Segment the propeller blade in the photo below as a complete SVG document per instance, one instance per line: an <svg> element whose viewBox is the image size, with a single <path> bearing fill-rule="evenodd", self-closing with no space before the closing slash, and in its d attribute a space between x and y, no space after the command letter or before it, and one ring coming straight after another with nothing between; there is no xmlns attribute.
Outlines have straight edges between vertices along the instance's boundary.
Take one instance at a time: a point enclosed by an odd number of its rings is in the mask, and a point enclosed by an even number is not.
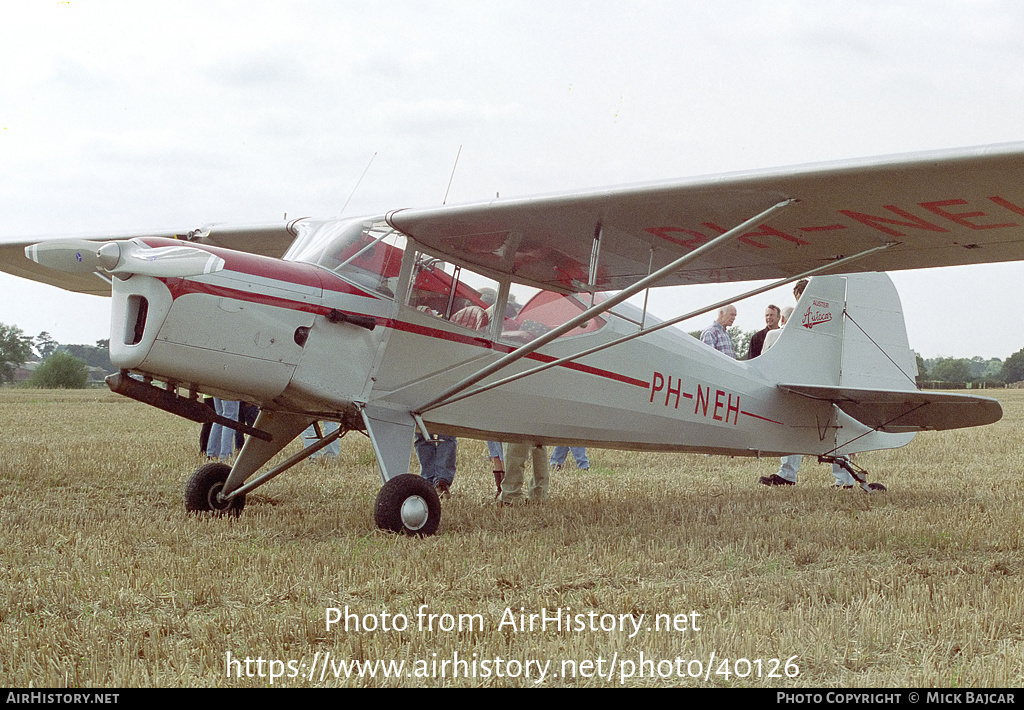
<svg viewBox="0 0 1024 710"><path fill-rule="evenodd" d="M216 272L222 269L225 263L222 258L200 249L188 246L174 246L151 248L139 245L130 241L111 243L103 248L100 259L111 265L115 256L117 261L107 268L110 274L125 277L134 274L164 278L197 276ZM116 244L119 252L115 255L111 246Z"/></svg>
<svg viewBox="0 0 1024 710"><path fill-rule="evenodd" d="M89 273L103 270L98 255L98 251L102 243L79 239L68 239L34 244L25 248L26 257L44 267L71 273Z"/></svg>

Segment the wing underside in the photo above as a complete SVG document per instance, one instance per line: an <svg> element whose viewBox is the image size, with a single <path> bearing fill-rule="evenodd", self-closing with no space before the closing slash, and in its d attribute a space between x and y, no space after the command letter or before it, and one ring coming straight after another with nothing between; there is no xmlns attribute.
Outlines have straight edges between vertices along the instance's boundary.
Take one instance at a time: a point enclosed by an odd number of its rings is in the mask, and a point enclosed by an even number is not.
<svg viewBox="0 0 1024 710"><path fill-rule="evenodd" d="M1024 143L807 166L540 197L494 201L470 205L396 211L388 215L389 223L421 242L458 260L556 290L582 290L588 278L595 235L601 236L597 285L603 289L621 289L786 198L798 202L728 245L692 261L660 284L670 285L784 278L887 243L889 249L854 263L852 271L884 271L1024 259Z"/></svg>

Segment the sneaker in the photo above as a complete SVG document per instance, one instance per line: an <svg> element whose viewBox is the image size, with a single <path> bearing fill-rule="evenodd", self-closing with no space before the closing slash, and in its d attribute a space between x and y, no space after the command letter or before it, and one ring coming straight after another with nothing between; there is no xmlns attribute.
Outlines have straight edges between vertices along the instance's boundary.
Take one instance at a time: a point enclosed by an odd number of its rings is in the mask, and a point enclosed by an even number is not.
<svg viewBox="0 0 1024 710"><path fill-rule="evenodd" d="M563 465L559 464L554 464L550 466L551 470L555 471L559 471L563 470Z"/></svg>
<svg viewBox="0 0 1024 710"><path fill-rule="evenodd" d="M449 485L443 481L439 481L435 484L434 489L437 494L439 498L450 498Z"/></svg>
<svg viewBox="0 0 1024 710"><path fill-rule="evenodd" d="M795 482L783 478L777 474L773 474L770 476L760 478L760 483L767 486L788 486L795 485Z"/></svg>

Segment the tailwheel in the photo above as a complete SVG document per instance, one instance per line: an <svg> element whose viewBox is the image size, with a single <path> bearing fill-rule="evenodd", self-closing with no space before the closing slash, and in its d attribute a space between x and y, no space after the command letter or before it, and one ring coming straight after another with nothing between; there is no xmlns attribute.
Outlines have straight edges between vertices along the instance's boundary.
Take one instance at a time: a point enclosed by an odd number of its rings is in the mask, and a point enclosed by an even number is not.
<svg viewBox="0 0 1024 710"><path fill-rule="evenodd" d="M409 535L427 536L435 534L440 524L441 508L439 498L433 487L422 477L412 474L402 474L388 480L381 488L376 498L374 518L377 526L382 529Z"/></svg>
<svg viewBox="0 0 1024 710"><path fill-rule="evenodd" d="M818 457L818 462L825 463L837 464L847 471L855 480L860 488L865 492L884 492L888 490L883 484L875 482L867 483L867 477L868 471L854 463L848 456L836 456L824 455Z"/></svg>
<svg viewBox="0 0 1024 710"><path fill-rule="evenodd" d="M228 465L221 463L209 463L196 470L190 478L185 487L185 506L187 511L191 513L204 512L212 512L220 516L227 515L237 517L241 512L245 503L245 494L239 495L227 501L220 500L218 496L224 487L231 469Z"/></svg>

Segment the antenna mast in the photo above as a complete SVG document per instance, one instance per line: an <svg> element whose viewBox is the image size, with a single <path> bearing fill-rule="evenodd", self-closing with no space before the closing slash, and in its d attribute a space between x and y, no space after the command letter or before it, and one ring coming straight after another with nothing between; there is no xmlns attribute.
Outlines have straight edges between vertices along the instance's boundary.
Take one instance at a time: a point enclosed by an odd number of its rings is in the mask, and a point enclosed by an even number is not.
<svg viewBox="0 0 1024 710"><path fill-rule="evenodd" d="M453 168L446 191L442 205L446 204L447 199L454 176L455 171L457 167L458 160L461 153L462 145L460 145L457 154Z"/></svg>
<svg viewBox="0 0 1024 710"><path fill-rule="evenodd" d="M343 207L339 216L344 213L346 208L362 181L369 168L378 153L375 151L370 160L343 206Z"/></svg>

